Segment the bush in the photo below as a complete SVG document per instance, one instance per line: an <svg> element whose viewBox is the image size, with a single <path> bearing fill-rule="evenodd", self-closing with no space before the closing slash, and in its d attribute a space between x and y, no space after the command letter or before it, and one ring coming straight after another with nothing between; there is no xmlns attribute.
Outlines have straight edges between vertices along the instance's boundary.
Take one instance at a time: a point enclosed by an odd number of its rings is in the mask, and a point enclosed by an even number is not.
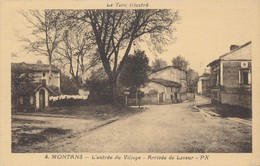
<svg viewBox="0 0 260 166"><path fill-rule="evenodd" d="M89 90L90 88L89 98L89 102L95 104L107 104L111 103L112 99L109 86L108 80L99 80L97 81L92 81L88 82Z"/></svg>
<svg viewBox="0 0 260 166"><path fill-rule="evenodd" d="M61 82L60 89L62 93L63 94L70 95L74 95L78 94L78 89L79 89L77 85L75 80L64 74L61 74L60 79Z"/></svg>
<svg viewBox="0 0 260 166"><path fill-rule="evenodd" d="M94 104L102 105L105 104L111 104L112 102L112 95L110 89L108 80L98 80L94 81L89 81L88 80L87 85L90 91L88 101L89 99L89 103ZM121 88L119 87L118 86L117 93L118 91L117 96L118 103L124 104L124 95L119 92L121 92Z"/></svg>
<svg viewBox="0 0 260 166"><path fill-rule="evenodd" d="M24 106L20 106L16 108L14 108L15 113L16 111L19 112L35 112L36 108L34 105L22 105Z"/></svg>

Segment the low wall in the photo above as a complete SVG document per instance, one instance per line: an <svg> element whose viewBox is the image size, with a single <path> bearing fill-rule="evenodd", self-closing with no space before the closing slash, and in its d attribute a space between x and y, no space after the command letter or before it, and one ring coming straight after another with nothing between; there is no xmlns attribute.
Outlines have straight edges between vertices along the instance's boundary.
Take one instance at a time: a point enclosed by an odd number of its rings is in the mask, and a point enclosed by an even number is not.
<svg viewBox="0 0 260 166"><path fill-rule="evenodd" d="M251 109L252 107L252 98L250 94L239 94L225 93L221 93L221 103L224 104L235 105Z"/></svg>
<svg viewBox="0 0 260 166"><path fill-rule="evenodd" d="M158 96L157 95L153 95L151 96L146 96L142 98L142 102L143 104L147 104L158 103Z"/></svg>
<svg viewBox="0 0 260 166"><path fill-rule="evenodd" d="M157 104L158 102L158 96L156 95L148 95L150 96L147 95L145 96L141 99L141 105L146 104ZM129 98L128 101L128 105L136 105L136 99L134 98Z"/></svg>

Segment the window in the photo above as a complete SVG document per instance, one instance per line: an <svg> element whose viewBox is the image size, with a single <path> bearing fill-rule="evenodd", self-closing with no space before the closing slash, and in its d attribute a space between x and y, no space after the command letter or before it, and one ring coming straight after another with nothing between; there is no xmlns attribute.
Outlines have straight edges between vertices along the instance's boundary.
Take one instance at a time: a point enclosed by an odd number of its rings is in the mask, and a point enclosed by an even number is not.
<svg viewBox="0 0 260 166"><path fill-rule="evenodd" d="M43 77L45 77L46 73L43 73Z"/></svg>
<svg viewBox="0 0 260 166"><path fill-rule="evenodd" d="M211 84L212 82L212 85L218 86L220 81L220 80L219 76L220 78L220 72L219 65L217 66L213 66L212 69L212 78L211 76L212 80Z"/></svg>
<svg viewBox="0 0 260 166"><path fill-rule="evenodd" d="M240 76L239 80L239 84L246 85L252 84L251 83L251 71L247 69L247 70L246 70L243 69L239 70L239 78Z"/></svg>
<svg viewBox="0 0 260 166"><path fill-rule="evenodd" d="M32 96L30 96L30 103L31 105L34 104L34 97Z"/></svg>
<svg viewBox="0 0 260 166"><path fill-rule="evenodd" d="M215 85L219 85L219 71L217 71L215 75L215 81L216 79Z"/></svg>
<svg viewBox="0 0 260 166"><path fill-rule="evenodd" d="M23 105L23 97L21 95L19 98L19 104L22 105Z"/></svg>

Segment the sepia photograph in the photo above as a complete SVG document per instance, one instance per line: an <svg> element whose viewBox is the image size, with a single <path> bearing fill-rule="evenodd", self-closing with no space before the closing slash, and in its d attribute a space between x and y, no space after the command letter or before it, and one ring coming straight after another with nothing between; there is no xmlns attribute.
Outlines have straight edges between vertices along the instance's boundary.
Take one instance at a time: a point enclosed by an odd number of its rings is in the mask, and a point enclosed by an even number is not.
<svg viewBox="0 0 260 166"><path fill-rule="evenodd" d="M1 107L7 97L5 113L9 114L10 127L4 129L10 133L10 155L23 154L30 155L43 153L46 159L78 159L87 158L108 160L116 157L110 154L124 153L123 160L164 160L164 154L179 154L175 156L168 156L167 160L209 160L209 154L240 154L253 155L256 150L253 137L257 134L253 129L258 108L254 103L258 102L255 82L258 75L255 48L260 47L254 33L260 25L259 19L260 13L257 0L243 1L196 1L168 3L158 6L151 2L138 2L114 1L95 6L79 5L65 7L42 5L10 8L9 15L8 34L0 33L4 38L8 39L9 46L4 49L10 53L0 60L10 68L1 71L1 92L11 95L1 98ZM4 88L3 73L10 87ZM58 156L63 153L71 153L68 158L64 155ZM137 154L149 154L145 158ZM84 157L84 153L93 155ZM56 154L49 157L50 152ZM183 154L190 154L196 156L188 156ZM1 60L8 57L8 61Z"/></svg>
<svg viewBox="0 0 260 166"><path fill-rule="evenodd" d="M164 50L168 45L178 41L174 36L182 17L180 12L168 9L78 10L34 10L18 11L25 19L29 35L18 34L19 39L25 50L19 53L12 53L12 61L22 57L22 62L11 63L12 101L12 152L147 152L203 153L208 152L252 152L251 103L252 92L251 87L251 51L252 41L227 45L222 54L208 62L203 72L199 74L191 65L192 61L187 60L185 54L173 54L170 61L163 59ZM27 57L37 59L36 63L27 62ZM36 56L46 56L44 60ZM155 58L150 58L154 52Z"/></svg>

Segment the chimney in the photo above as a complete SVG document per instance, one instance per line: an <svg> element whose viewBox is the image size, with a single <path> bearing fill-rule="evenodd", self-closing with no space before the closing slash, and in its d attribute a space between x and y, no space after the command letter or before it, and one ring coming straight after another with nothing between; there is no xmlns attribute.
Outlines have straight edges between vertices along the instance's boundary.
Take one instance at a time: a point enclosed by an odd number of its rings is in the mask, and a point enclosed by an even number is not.
<svg viewBox="0 0 260 166"><path fill-rule="evenodd" d="M240 47L237 45L231 45L230 47L230 51L232 51Z"/></svg>

